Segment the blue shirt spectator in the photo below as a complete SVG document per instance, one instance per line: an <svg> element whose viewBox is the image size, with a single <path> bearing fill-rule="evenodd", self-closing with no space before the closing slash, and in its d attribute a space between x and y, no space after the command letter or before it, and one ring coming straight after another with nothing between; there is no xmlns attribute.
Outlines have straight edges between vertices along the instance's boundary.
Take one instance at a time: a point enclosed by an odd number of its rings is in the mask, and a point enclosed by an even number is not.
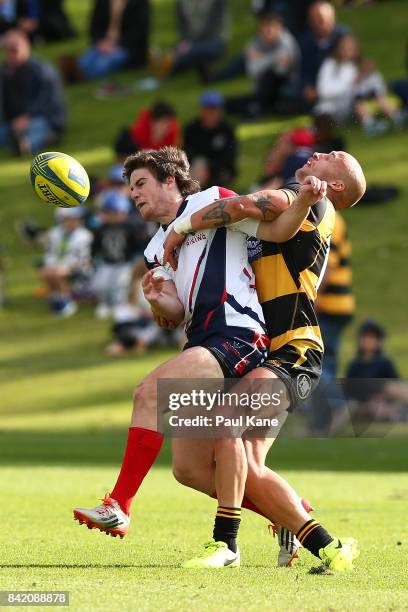
<svg viewBox="0 0 408 612"><path fill-rule="evenodd" d="M0 146L16 145L20 154L28 154L39 150L47 143L55 141L64 131L66 120L66 111L61 81L58 74L52 65L45 61L31 56L31 49L29 41L25 34L18 30L11 30L4 36L4 46L6 53L6 58L0 67Z"/></svg>

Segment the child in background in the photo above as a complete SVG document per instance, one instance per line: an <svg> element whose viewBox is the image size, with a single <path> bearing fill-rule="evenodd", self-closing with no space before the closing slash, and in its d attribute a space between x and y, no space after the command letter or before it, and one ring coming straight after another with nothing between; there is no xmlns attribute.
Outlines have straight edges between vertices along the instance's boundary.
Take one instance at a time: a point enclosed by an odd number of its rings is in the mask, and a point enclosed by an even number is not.
<svg viewBox="0 0 408 612"><path fill-rule="evenodd" d="M100 195L99 203L100 207L99 215L101 223L94 233L94 239L92 245L92 255L95 260L96 268L94 275L91 281L91 288L97 299L96 316L101 319L108 318L112 313L112 307L127 302L130 281L134 259L141 257L144 244L140 242L132 226L129 222L129 215L131 207L129 199L117 190L105 190Z"/></svg>
<svg viewBox="0 0 408 612"><path fill-rule="evenodd" d="M50 229L46 234L46 249L40 274L50 293L50 308L54 314L65 317L73 315L77 309L76 303L72 298L73 285L76 279L89 278L91 267L91 252L92 235L90 231L83 226L83 220L85 213L85 207L74 207L72 208L61 208L57 210L58 225Z"/></svg>
<svg viewBox="0 0 408 612"><path fill-rule="evenodd" d="M373 61L369 59L363 58L358 62L358 73L353 90L354 102L354 111L362 125L365 132L370 135L381 134L388 130L389 126L389 122L383 119L376 118L376 110L381 111L394 127L398 128L402 127L403 120L403 116L400 110L393 107L388 97L387 87L384 79L381 73L377 70ZM371 101L374 101L377 109L373 109Z"/></svg>
<svg viewBox="0 0 408 612"><path fill-rule="evenodd" d="M137 262L133 268L132 277L129 294L129 301L113 308L113 321L112 332L114 337L113 341L109 343L105 349L106 354L112 356L117 356L129 352L135 353L139 355L143 354L151 344L155 343L163 333L163 330L154 322L150 306L144 297L141 287L141 278L145 270L144 262Z"/></svg>

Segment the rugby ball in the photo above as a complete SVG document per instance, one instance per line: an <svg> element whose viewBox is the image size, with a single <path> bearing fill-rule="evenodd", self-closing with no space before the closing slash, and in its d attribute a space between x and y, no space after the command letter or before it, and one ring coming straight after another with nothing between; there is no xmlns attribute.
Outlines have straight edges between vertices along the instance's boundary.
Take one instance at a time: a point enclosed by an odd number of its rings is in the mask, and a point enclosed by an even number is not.
<svg viewBox="0 0 408 612"><path fill-rule="evenodd" d="M89 194L90 188L89 178L84 168L77 160L70 156L59 152L44 152L36 156L32 161L30 169L30 176L32 187L41 200L58 207L73 207L81 205L85 202Z"/></svg>

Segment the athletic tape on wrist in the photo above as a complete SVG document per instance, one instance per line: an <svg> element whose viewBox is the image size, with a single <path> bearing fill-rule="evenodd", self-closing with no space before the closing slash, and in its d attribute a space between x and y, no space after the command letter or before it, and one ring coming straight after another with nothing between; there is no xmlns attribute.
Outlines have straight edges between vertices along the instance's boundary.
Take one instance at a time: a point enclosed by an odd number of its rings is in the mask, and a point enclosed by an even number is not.
<svg viewBox="0 0 408 612"><path fill-rule="evenodd" d="M191 216L190 216L183 218L176 221L173 226L173 230L178 234L181 235L185 235L191 232L192 231Z"/></svg>

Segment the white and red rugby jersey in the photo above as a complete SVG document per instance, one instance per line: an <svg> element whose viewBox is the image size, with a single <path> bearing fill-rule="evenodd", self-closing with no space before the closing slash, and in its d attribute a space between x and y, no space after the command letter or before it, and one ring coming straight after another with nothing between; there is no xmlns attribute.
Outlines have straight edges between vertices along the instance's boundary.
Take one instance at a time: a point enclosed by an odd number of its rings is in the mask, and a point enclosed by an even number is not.
<svg viewBox="0 0 408 612"><path fill-rule="evenodd" d="M169 226L160 227L149 243L145 251L145 260L149 268L160 267L161 275L166 279L174 281L180 299L184 306L186 331L189 342L199 343L201 339L213 334L228 336L236 336L239 328L253 331L257 334L265 334L264 319L255 288L255 277L248 259L247 236L239 231L232 231L225 228L201 230L188 235L181 248L178 259L178 269L174 272L168 265L165 269L161 266L164 240L173 227L174 220ZM221 187L213 186L201 192L188 196L181 205L177 215L178 219L189 216L216 200L236 196L235 192Z"/></svg>

